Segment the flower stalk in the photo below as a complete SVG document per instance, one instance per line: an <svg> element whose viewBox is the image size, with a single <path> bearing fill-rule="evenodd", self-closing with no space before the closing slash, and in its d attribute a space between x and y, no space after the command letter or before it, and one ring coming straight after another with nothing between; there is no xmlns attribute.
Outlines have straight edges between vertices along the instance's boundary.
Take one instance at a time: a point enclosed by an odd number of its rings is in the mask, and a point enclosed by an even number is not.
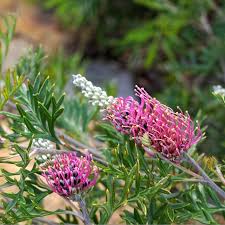
<svg viewBox="0 0 225 225"><path fill-rule="evenodd" d="M79 205L82 215L83 218L82 218L85 225L91 225L91 222L89 214L87 209L85 200L84 199L81 195L75 195L71 197L71 200L77 202Z"/></svg>

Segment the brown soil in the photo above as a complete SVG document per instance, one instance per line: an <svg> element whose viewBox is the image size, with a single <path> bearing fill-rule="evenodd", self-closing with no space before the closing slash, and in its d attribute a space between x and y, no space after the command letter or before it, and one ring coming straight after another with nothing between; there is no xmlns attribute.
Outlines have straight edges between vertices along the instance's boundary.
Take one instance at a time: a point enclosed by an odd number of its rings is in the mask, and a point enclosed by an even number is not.
<svg viewBox="0 0 225 225"><path fill-rule="evenodd" d="M4 15L8 13L12 13L16 15L17 18L16 35L21 37L28 42L38 45L41 44L47 50L51 52L54 51L60 47L63 47L68 37L66 33L61 31L58 26L56 22L49 16L44 14L39 7L29 4L23 0L1 0L0 9L0 14Z"/></svg>
<svg viewBox="0 0 225 225"><path fill-rule="evenodd" d="M0 7L0 15L12 14L16 16L17 22L14 38L10 45L9 52L5 61L3 65L3 72L17 63L19 58L30 48L33 46L37 46L41 45L45 50L47 52L51 54L58 50L59 48L63 48L66 44L69 36L69 34L61 30L54 19L50 16L43 13L39 7L28 3L26 0L1 0Z"/></svg>

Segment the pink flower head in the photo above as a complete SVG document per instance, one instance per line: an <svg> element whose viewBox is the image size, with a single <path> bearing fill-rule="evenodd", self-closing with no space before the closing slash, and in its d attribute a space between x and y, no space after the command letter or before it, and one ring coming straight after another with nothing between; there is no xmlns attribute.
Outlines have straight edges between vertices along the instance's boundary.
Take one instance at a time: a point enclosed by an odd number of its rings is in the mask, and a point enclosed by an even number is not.
<svg viewBox="0 0 225 225"><path fill-rule="evenodd" d="M86 190L95 185L98 175L98 168L93 165L92 156L88 155L79 157L74 153L66 153L62 154L56 155L52 161L47 163L46 166L42 167L43 171L42 175L44 176L48 184L51 188L53 192L55 192L60 195L68 197L75 194L78 194Z"/></svg>
<svg viewBox="0 0 225 225"><path fill-rule="evenodd" d="M112 122L112 123L117 130L122 133L127 135L131 135L134 137L138 135L137 128L138 124L136 120L136 113L138 106L138 102L134 100L130 95L129 97L125 98L125 99L121 97L120 98L116 98L112 104L107 108L107 112L106 119Z"/></svg>
<svg viewBox="0 0 225 225"><path fill-rule="evenodd" d="M164 156L172 161L177 161L183 152L188 151L192 145L196 144L202 138L202 133L199 126L196 128L188 113L184 114L183 112L175 112L170 108L164 105L154 98L151 97L144 89L136 86L135 93L140 99L140 103L135 100L131 97L125 98L118 98L106 109L106 119L110 121L119 132L126 134L132 137L138 144L142 143L143 136L148 137L150 148L160 153Z"/></svg>

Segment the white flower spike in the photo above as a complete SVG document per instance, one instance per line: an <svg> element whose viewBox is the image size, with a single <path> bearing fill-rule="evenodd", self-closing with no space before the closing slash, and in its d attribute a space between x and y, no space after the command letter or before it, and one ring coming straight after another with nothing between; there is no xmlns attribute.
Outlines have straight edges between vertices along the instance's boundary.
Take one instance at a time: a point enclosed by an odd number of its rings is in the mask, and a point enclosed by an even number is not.
<svg viewBox="0 0 225 225"><path fill-rule="evenodd" d="M213 94L216 95L220 95L221 97L225 97L225 88L224 88L220 85L215 85L217 86L213 86Z"/></svg>
<svg viewBox="0 0 225 225"><path fill-rule="evenodd" d="M224 88L220 85L215 85L217 86L213 86L213 92L212 92L215 96L220 97L221 97L225 104L225 88Z"/></svg>
<svg viewBox="0 0 225 225"><path fill-rule="evenodd" d="M82 93L84 94L84 96L88 98L90 103L93 105L97 105L98 106L102 109L106 109L108 105L112 104L114 100L114 97L112 96L108 96L106 92L99 87L94 86L92 83L93 82L88 81L86 78L79 74L75 75L73 75L73 83L75 86L80 88Z"/></svg>
<svg viewBox="0 0 225 225"><path fill-rule="evenodd" d="M49 140L40 138L38 139L34 139L32 145L32 149L36 149L45 148L47 150L54 149L54 146Z"/></svg>

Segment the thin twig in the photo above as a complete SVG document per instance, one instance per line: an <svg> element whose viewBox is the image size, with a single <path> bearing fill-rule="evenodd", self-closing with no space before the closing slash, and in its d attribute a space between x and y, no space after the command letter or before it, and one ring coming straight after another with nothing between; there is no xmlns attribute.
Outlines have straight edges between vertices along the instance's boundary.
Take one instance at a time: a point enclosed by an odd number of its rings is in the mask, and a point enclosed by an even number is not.
<svg viewBox="0 0 225 225"><path fill-rule="evenodd" d="M56 214L65 214L72 215L76 217L77 217L83 221L84 221L84 219L81 213L73 211L65 210L64 211L55 213Z"/></svg>
<svg viewBox="0 0 225 225"><path fill-rule="evenodd" d="M165 161L177 168L186 173L192 176L197 178L202 179L202 175L201 177L199 174L197 174L190 170L184 167L179 164L177 164L169 160L160 154L157 154L159 157L160 158ZM152 154L152 150L151 152L147 147L144 147L144 149L147 153L148 152L150 151Z"/></svg>
<svg viewBox="0 0 225 225"><path fill-rule="evenodd" d="M48 154L53 155L66 153L71 152L71 150L59 149L54 149L38 148L34 147L36 148L33 148L29 155L29 157L31 157L35 155L39 155ZM94 156L93 154L93 159L99 162L104 165L107 165L107 162L104 160ZM82 155L86 155L85 154L82 150L85 150L83 149L81 150L77 148L73 151L75 151ZM88 148L87 150L89 150Z"/></svg>
<svg viewBox="0 0 225 225"><path fill-rule="evenodd" d="M58 225L60 224L53 221L43 218L34 218L36 219L32 219L32 224L39 224L39 223L43 224L54 225Z"/></svg>
<svg viewBox="0 0 225 225"><path fill-rule="evenodd" d="M193 166L202 174L202 176L210 187L216 192L217 192L218 195L225 200L225 191L222 189L215 183L214 182L206 173L201 167L191 156L186 153L184 153L184 156L191 164Z"/></svg>
<svg viewBox="0 0 225 225"><path fill-rule="evenodd" d="M76 147L81 147L79 148L87 149L94 155L100 158L103 158L102 153L101 155L97 149L86 145L76 140L62 132L60 129L56 128L56 133L60 138L65 139L65 141L72 145Z"/></svg>
<svg viewBox="0 0 225 225"><path fill-rule="evenodd" d="M198 183L200 182L201 183L207 183L205 180L201 179L187 178L183 178L179 179L175 179L175 181L188 182L193 182L196 183L194 182Z"/></svg>
<svg viewBox="0 0 225 225"><path fill-rule="evenodd" d="M54 221L48 219L42 218L34 218L36 219L32 219L32 224L36 224L36 223L40 224L41 223L43 225L43 224L54 225L58 225L62 223L58 223ZM64 225L73 225L69 223L68 223L64 223Z"/></svg>

